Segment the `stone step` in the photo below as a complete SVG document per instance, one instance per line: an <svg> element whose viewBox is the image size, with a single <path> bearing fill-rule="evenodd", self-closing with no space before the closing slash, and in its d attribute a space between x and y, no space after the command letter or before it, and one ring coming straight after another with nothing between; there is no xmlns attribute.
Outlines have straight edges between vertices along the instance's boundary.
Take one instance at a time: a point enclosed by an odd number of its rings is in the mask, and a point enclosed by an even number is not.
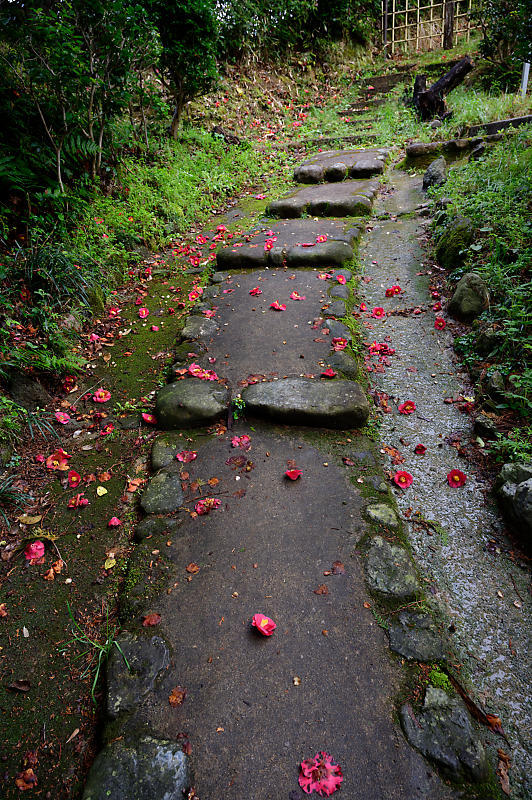
<svg viewBox="0 0 532 800"><path fill-rule="evenodd" d="M246 414L285 424L316 426L338 429L362 427L369 417L369 405L365 394L358 382L346 380L318 380L310 378L284 378L276 381L258 383L248 387L242 393L242 398L245 402Z"/></svg>
<svg viewBox="0 0 532 800"><path fill-rule="evenodd" d="M350 150L333 150L320 153L308 159L294 169L294 182L299 183L339 182L348 177L353 178L367 178L383 173L388 155L388 150L380 149Z"/></svg>
<svg viewBox="0 0 532 800"><path fill-rule="evenodd" d="M270 203L266 211L269 216L283 218L296 218L308 214L312 216L331 217L340 217L361 216L370 213L373 200L377 192L378 184L376 180L351 180L332 185L328 184L305 187L295 191L281 199Z"/></svg>
<svg viewBox="0 0 532 800"><path fill-rule="evenodd" d="M353 257L355 244L360 235L360 227L355 227L333 220L321 221L297 219L299 220L279 220L269 226L244 234L244 242L222 247L217 254L217 266L219 270L250 269L285 266L292 268L341 266ZM316 241L319 236L326 237L325 241Z"/></svg>

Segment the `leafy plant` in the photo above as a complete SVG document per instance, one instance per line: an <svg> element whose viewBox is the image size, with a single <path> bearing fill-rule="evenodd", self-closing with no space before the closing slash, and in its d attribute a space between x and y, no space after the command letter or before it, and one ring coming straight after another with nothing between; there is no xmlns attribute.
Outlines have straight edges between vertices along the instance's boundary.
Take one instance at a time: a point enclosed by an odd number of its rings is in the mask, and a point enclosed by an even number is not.
<svg viewBox="0 0 532 800"><path fill-rule="evenodd" d="M15 475L4 475L0 477L0 515L8 527L9 521L7 513L9 507L15 507L20 508L32 500L31 494L22 490L15 485L19 477Z"/></svg>
<svg viewBox="0 0 532 800"><path fill-rule="evenodd" d="M81 675L82 679L92 672L93 676L91 688L91 694L94 704L97 704L95 693L102 669L106 662L112 649L116 648L121 655L129 671L130 666L126 657L116 638L118 625L111 625L109 618L109 610L106 608L106 621L99 640L91 637L81 626L75 618L69 603L67 602L68 614L71 620L71 628L72 638L62 647L62 652L67 652L68 646L74 644L86 648L73 658L77 660L88 657L88 663Z"/></svg>

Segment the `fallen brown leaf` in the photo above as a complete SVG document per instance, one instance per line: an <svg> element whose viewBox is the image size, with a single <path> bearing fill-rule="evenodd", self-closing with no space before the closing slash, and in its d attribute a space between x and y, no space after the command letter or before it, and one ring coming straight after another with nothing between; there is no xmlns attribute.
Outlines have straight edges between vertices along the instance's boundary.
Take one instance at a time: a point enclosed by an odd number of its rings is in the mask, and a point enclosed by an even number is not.
<svg viewBox="0 0 532 800"><path fill-rule="evenodd" d="M15 781L15 784L20 791L22 791L34 789L38 782L37 777L31 768L29 768L17 774Z"/></svg>
<svg viewBox="0 0 532 800"><path fill-rule="evenodd" d="M341 574L345 574L345 567L343 563L339 561L334 561L332 567L332 574L336 575Z"/></svg>
<svg viewBox="0 0 532 800"><path fill-rule="evenodd" d="M328 595L329 591L328 587L324 584L321 584L318 588L314 590L314 593L318 595Z"/></svg>
<svg viewBox="0 0 532 800"><path fill-rule="evenodd" d="M145 615L142 619L142 627L150 627L155 626L159 624L161 620L161 615L157 613L152 613Z"/></svg>
<svg viewBox="0 0 532 800"><path fill-rule="evenodd" d="M180 686L176 686L171 692L168 699L169 703L172 707L177 707L181 705L184 701L186 697L187 692L186 688Z"/></svg>
<svg viewBox="0 0 532 800"><path fill-rule="evenodd" d="M190 562L186 567L186 571L190 574L197 574L200 570L200 569L199 565L194 562Z"/></svg>
<svg viewBox="0 0 532 800"><path fill-rule="evenodd" d="M23 693L30 691L31 685L29 681L24 679L19 679L21 680L16 680L9 684L7 688L12 691Z"/></svg>
<svg viewBox="0 0 532 800"><path fill-rule="evenodd" d="M508 772L511 767L511 759L502 749L498 749L497 753L498 755L498 766L496 771L500 781L502 791L509 796L511 792Z"/></svg>

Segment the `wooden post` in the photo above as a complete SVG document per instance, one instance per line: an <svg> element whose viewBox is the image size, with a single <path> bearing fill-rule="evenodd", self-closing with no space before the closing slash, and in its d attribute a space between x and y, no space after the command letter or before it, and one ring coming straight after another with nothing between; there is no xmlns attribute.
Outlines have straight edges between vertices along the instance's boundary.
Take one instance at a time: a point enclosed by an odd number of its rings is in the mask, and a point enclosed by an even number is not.
<svg viewBox="0 0 532 800"><path fill-rule="evenodd" d="M453 48L454 28L454 0L445 0L444 5L444 21L443 44L443 48L447 50Z"/></svg>

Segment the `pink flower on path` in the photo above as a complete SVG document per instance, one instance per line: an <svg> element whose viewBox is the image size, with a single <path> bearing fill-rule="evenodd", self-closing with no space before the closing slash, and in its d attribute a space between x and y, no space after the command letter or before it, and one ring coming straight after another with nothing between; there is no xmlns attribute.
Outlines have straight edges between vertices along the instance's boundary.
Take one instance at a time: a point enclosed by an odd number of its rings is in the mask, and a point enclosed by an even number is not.
<svg viewBox="0 0 532 800"><path fill-rule="evenodd" d="M251 439L248 435L244 435L240 436L234 436L231 441L231 444L233 448L239 447L246 451L250 449L251 445Z"/></svg>
<svg viewBox="0 0 532 800"><path fill-rule="evenodd" d="M152 414L147 412L142 412L141 417L145 423L152 425L156 425L157 421L156 416Z"/></svg>
<svg viewBox="0 0 532 800"><path fill-rule="evenodd" d="M108 401L111 397L110 391L102 389L98 389L95 393L92 398L94 402L100 403L104 403Z"/></svg>
<svg viewBox="0 0 532 800"><path fill-rule="evenodd" d="M412 400L408 400L398 406L399 412L404 415L408 415L413 414L416 409L416 405Z"/></svg>
<svg viewBox="0 0 532 800"><path fill-rule="evenodd" d="M340 351L346 348L348 343L347 339L340 337L336 337L332 339L332 349L335 351Z"/></svg>
<svg viewBox="0 0 532 800"><path fill-rule="evenodd" d="M466 482L467 478L464 473L457 469L453 469L447 474L447 479L449 486L456 488L463 486Z"/></svg>
<svg viewBox="0 0 532 800"><path fill-rule="evenodd" d="M290 299L297 301L304 300L306 299L306 296L301 296L297 291L293 291L290 295Z"/></svg>
<svg viewBox="0 0 532 800"><path fill-rule="evenodd" d="M115 306L113 306L109 308L108 314L109 318L116 318L120 313L120 308Z"/></svg>
<svg viewBox="0 0 532 800"><path fill-rule="evenodd" d="M316 242L318 243L322 243L326 242L328 237L327 236L326 234L321 234L316 237Z"/></svg>
<svg viewBox="0 0 532 800"><path fill-rule="evenodd" d="M397 471L393 477L393 481L401 488L405 489L410 487L413 482L413 476L409 473L405 471Z"/></svg>
<svg viewBox="0 0 532 800"><path fill-rule="evenodd" d="M344 285L346 284L346 280L345 276L341 275L337 275L336 278L337 282L342 285Z"/></svg>
<svg viewBox="0 0 532 800"><path fill-rule="evenodd" d="M437 317L434 324L434 328L438 330L442 330L446 327L446 323L445 319L441 317Z"/></svg>
<svg viewBox="0 0 532 800"><path fill-rule="evenodd" d="M76 495L68 501L68 508L73 508L84 507L89 504L89 500L84 497L83 493L81 493Z"/></svg>
<svg viewBox="0 0 532 800"><path fill-rule="evenodd" d="M67 413L63 412L55 412L54 416L59 423L63 424L63 425L68 423L71 419L71 418Z"/></svg>
<svg viewBox="0 0 532 800"><path fill-rule="evenodd" d="M270 308L277 311L282 311L286 310L286 306L285 304L281 304L276 300L270 304Z"/></svg>
<svg viewBox="0 0 532 800"><path fill-rule="evenodd" d="M334 793L340 786L343 780L342 770L338 764L333 763L332 758L329 754L322 751L316 754L314 758L307 759L301 762L299 780L299 784L305 793L309 794L315 791L320 796L327 797Z"/></svg>
<svg viewBox="0 0 532 800"><path fill-rule="evenodd" d="M366 303L361 303L359 307L361 312L362 310L363 312L367 311L367 307Z"/></svg>
<svg viewBox="0 0 532 800"><path fill-rule="evenodd" d="M197 502L194 508L195 512L199 515L204 515L209 513L213 509L217 509L221 504L220 499L207 497Z"/></svg>
<svg viewBox="0 0 532 800"><path fill-rule="evenodd" d="M141 307L139 310L138 314L139 318L144 319L148 317L150 312L149 313L149 309L145 307Z"/></svg>
<svg viewBox="0 0 532 800"><path fill-rule="evenodd" d="M203 310L202 313L205 317L210 318L214 317L216 313L216 311L212 309L205 309L207 310Z"/></svg>
<svg viewBox="0 0 532 800"><path fill-rule="evenodd" d="M335 377L337 376L337 372L335 371L330 367L329 367L321 373L321 377L330 379Z"/></svg>
<svg viewBox="0 0 532 800"><path fill-rule="evenodd" d="M252 619L252 626L256 628L262 635L267 636L271 636L276 627L276 623L270 618L260 613L256 613Z"/></svg>
<svg viewBox="0 0 532 800"><path fill-rule="evenodd" d="M427 448L422 443L418 443L415 447L414 449L414 453L418 455L424 455L426 452Z"/></svg>
<svg viewBox="0 0 532 800"><path fill-rule="evenodd" d="M175 458L182 463L189 463L197 458L197 451L189 451L185 450L177 453Z"/></svg>
<svg viewBox="0 0 532 800"><path fill-rule="evenodd" d="M27 560L31 561L35 559L39 559L43 556L45 551L45 547L42 541L36 540L26 546L24 553Z"/></svg>
<svg viewBox="0 0 532 800"><path fill-rule="evenodd" d="M67 477L69 488L76 488L80 484L81 480L81 475L74 470L70 470Z"/></svg>
<svg viewBox="0 0 532 800"><path fill-rule="evenodd" d="M292 481L295 481L299 479L302 475L302 470L298 469L290 469L286 471L285 471L284 475L289 479Z"/></svg>
<svg viewBox="0 0 532 800"><path fill-rule="evenodd" d="M250 295L253 296L257 296L262 294L262 290L258 287L253 287L249 292Z"/></svg>
<svg viewBox="0 0 532 800"><path fill-rule="evenodd" d="M387 315L382 307L374 307L371 313L372 318L381 319L383 318Z"/></svg>
<svg viewBox="0 0 532 800"><path fill-rule="evenodd" d="M115 516L114 516L109 520L108 525L110 527L117 527L121 525L123 523Z"/></svg>

